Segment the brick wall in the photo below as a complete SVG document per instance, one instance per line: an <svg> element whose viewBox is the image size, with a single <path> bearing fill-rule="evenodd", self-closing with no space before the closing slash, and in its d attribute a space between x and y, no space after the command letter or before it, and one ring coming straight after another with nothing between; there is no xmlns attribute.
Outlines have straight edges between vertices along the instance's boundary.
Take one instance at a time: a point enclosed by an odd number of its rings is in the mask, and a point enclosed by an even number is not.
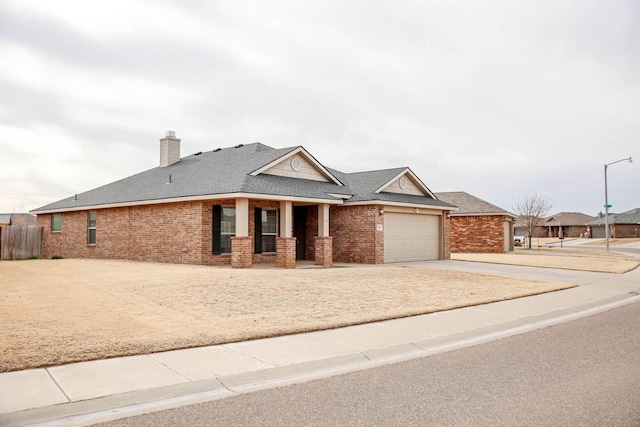
<svg viewBox="0 0 640 427"><path fill-rule="evenodd" d="M296 268L296 238L292 237L279 237L276 239L277 243L277 266L280 268L288 268L286 269Z"/></svg>
<svg viewBox="0 0 640 427"><path fill-rule="evenodd" d="M253 243L253 239L247 236L241 237L235 237L231 237L232 246L231 263L232 268L250 268L252 265Z"/></svg>
<svg viewBox="0 0 640 427"><path fill-rule="evenodd" d="M615 238L633 238L640 237L640 225L634 224L610 224L610 231L611 235Z"/></svg>
<svg viewBox="0 0 640 427"><path fill-rule="evenodd" d="M448 216L446 212L442 216L443 243L442 252L442 259L446 260L450 259L451 247L451 220Z"/></svg>
<svg viewBox="0 0 640 427"><path fill-rule="evenodd" d="M383 224L383 217L379 215L379 207L374 205L366 205L364 206L332 206L330 210L330 234L333 238L333 262L379 264L384 262L383 241L383 232L375 227Z"/></svg>
<svg viewBox="0 0 640 427"><path fill-rule="evenodd" d="M201 263L202 243L202 202L182 202L178 203L79 211L61 213L62 230L58 232L51 232L51 214L38 215L38 224L44 227L43 258L58 255L68 258L89 258L126 259L146 261L197 264ZM96 212L96 245L88 245L88 212Z"/></svg>
<svg viewBox="0 0 640 427"><path fill-rule="evenodd" d="M480 215L476 216L451 216L450 220L450 252L489 252L500 253L504 252L504 233L503 216L493 215Z"/></svg>
<svg viewBox="0 0 640 427"><path fill-rule="evenodd" d="M587 226L578 226L575 225L571 226L562 226L563 237L568 238L568 237L575 238L579 238L581 234L584 235L587 231ZM544 236L552 238L555 237L559 237L560 227L558 226L552 226L550 227L546 227L546 233L542 233L540 237Z"/></svg>
<svg viewBox="0 0 640 427"><path fill-rule="evenodd" d="M212 255L212 205L235 206L235 199L226 199L137 206L97 210L96 245L87 245L88 210L62 213L62 232L51 233L51 214L38 214L37 223L44 229L43 258L58 255L69 258L96 258L127 259L144 261L214 265L231 265L231 254ZM384 263L383 232L376 227L383 224L383 217L379 215L379 206L367 205L363 206L331 206L330 211L330 234L333 238L332 257L334 262L377 264ZM305 250L308 260L315 260L315 240L318 230L318 215L317 206L310 206L307 219ZM249 200L249 235L253 235L255 217L254 208L279 207L279 202L273 201ZM277 254L252 254L252 263L276 262ZM448 259L448 220L443 225L445 235L443 257ZM452 229L451 238L452 252L458 238ZM495 222L501 234L502 223L500 218ZM250 248L253 253L253 236Z"/></svg>
<svg viewBox="0 0 640 427"><path fill-rule="evenodd" d="M42 214L37 216L38 225L44 227L43 257L49 258L53 255L58 255L68 258L91 258L124 259L159 262L215 265L231 265L231 254L212 255L212 206L216 204L226 206L235 206L235 199L186 202L103 209L96 210L96 245L87 245L88 225L88 210L61 213L62 221L62 231L53 233L51 229L51 214ZM276 262L276 253L253 254L253 238L255 218L254 208L279 208L279 202L275 201L249 200L249 230L253 263Z"/></svg>

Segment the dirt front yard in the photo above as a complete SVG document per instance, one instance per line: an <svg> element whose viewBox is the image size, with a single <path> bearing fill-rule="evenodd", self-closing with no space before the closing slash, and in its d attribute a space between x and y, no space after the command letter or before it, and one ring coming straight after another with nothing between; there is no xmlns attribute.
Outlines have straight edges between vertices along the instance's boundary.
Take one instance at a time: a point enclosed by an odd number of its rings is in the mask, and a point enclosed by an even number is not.
<svg viewBox="0 0 640 427"><path fill-rule="evenodd" d="M292 270L266 269L239 270L215 267L102 260L55 260L4 261L0 266L0 372L55 365L73 362L216 344L316 330L420 314L514 298L568 288L572 285L441 270L379 266L357 268L301 269Z"/></svg>
<svg viewBox="0 0 640 427"><path fill-rule="evenodd" d="M551 268L622 274L640 266L640 261L615 253L607 255L603 254L594 255L583 251L563 252L559 250L550 249L541 251L536 250L532 251L524 250L507 253L460 253L452 254L451 258L456 260L491 263ZM582 254L575 256L566 253L576 254L582 252Z"/></svg>

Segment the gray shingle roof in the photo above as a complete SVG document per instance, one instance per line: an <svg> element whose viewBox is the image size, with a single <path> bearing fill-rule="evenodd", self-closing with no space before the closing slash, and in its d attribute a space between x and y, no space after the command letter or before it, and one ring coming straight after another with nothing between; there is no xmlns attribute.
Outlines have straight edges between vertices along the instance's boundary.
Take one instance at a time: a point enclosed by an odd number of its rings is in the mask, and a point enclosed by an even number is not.
<svg viewBox="0 0 640 427"><path fill-rule="evenodd" d="M330 194L353 195L347 202L370 201L380 201L451 207L448 203L426 197L387 193L373 193L379 188L405 169L403 168L347 174L327 168L344 186L340 186L332 182L324 182L262 174L253 177L251 173L300 148L294 147L275 149L259 143L240 146L196 154L181 158L179 162L163 168L157 167L77 195L77 200L73 196L36 209L32 212L70 209L117 204L124 204L190 197L239 193L310 198L331 201L340 200Z"/></svg>
<svg viewBox="0 0 640 427"><path fill-rule="evenodd" d="M608 224L640 224L640 208L636 208L619 214L609 213L608 218ZM605 225L605 220L604 216L601 218L597 218L587 224L591 225Z"/></svg>
<svg viewBox="0 0 640 427"><path fill-rule="evenodd" d="M561 212L548 216L550 217L545 218L541 225L542 226L583 226L590 222L590 221L594 220L594 217L585 214L574 212Z"/></svg>
<svg viewBox="0 0 640 427"><path fill-rule="evenodd" d="M465 192L439 192L434 194L440 199L452 205L457 206L459 210L450 214L453 216L478 215L505 215L514 216L513 214L501 208Z"/></svg>
<svg viewBox="0 0 640 427"><path fill-rule="evenodd" d="M409 169L404 167L390 169L360 172L347 174L333 170L329 170L344 183L348 192L354 196L347 201L350 203L354 202L371 201L416 204L435 206L446 208L450 208L455 207L444 201L422 196L384 192L376 193L374 192L407 169Z"/></svg>

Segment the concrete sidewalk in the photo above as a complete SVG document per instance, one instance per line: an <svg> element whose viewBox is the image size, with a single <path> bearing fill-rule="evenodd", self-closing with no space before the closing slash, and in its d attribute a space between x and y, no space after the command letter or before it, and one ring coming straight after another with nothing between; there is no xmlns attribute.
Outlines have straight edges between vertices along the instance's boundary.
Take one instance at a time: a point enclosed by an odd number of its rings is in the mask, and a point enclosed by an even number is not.
<svg viewBox="0 0 640 427"><path fill-rule="evenodd" d="M0 426L11 426L31 424L54 425L82 425L231 396L252 391L366 368L450 350L540 328L640 300L640 269L621 275L455 261L435 261L404 264L408 268L442 268L517 277L574 283L580 286L571 289L534 296L412 317L322 331L245 342L70 364L61 366L0 374Z"/></svg>

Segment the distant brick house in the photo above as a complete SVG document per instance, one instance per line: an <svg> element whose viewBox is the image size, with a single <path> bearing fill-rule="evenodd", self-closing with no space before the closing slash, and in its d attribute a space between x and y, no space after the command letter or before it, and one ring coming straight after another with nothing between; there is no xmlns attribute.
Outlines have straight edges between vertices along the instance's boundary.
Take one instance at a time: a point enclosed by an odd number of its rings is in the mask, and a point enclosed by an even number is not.
<svg viewBox="0 0 640 427"><path fill-rule="evenodd" d="M441 200L458 207L458 211L450 212L450 248L451 252L467 253L471 252L494 253L508 252L513 250L513 228L515 216L507 211L483 200L464 192L439 192L435 195Z"/></svg>
<svg viewBox="0 0 640 427"><path fill-rule="evenodd" d="M635 238L640 237L640 208L636 208L619 214L611 213L608 216L609 231L612 238ZM605 238L605 220L604 215L600 215L587 224L591 229L591 233L592 237Z"/></svg>
<svg viewBox="0 0 640 427"><path fill-rule="evenodd" d="M589 230L588 223L594 220L595 217L580 213L574 212L560 212L547 217L542 220L539 226L541 228L540 237L546 236L551 238L556 237L570 237L575 238L584 237Z"/></svg>
<svg viewBox="0 0 640 427"><path fill-rule="evenodd" d="M377 264L381 263L449 258L449 213L456 210L454 206L438 199L408 167L347 174L325 167L301 146L277 149L258 143L243 145L180 157L180 141L172 131L160 141L160 166L141 173L34 210L39 226L44 227L44 256L58 255L68 257L105 258L211 265L228 265L239 268L249 267L255 263L275 263L282 268L294 268L297 260L313 260L317 265L330 266L334 262Z"/></svg>

